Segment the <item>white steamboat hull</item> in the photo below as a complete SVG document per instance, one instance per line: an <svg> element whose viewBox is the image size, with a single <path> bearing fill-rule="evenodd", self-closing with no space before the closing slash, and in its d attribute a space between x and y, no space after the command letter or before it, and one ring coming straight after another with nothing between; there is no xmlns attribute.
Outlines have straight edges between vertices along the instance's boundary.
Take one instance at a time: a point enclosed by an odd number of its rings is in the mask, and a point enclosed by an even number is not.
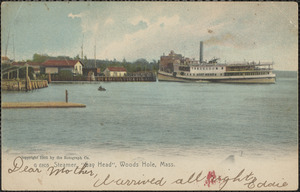
<svg viewBox="0 0 300 192"><path fill-rule="evenodd" d="M266 75L246 76L229 76L209 77L205 77L189 76L185 76L177 75L175 78L172 74L163 72L158 72L158 80L160 81L164 81L183 82L208 82L227 83L235 83L258 84L270 84L275 83L276 79L276 78L275 74Z"/></svg>

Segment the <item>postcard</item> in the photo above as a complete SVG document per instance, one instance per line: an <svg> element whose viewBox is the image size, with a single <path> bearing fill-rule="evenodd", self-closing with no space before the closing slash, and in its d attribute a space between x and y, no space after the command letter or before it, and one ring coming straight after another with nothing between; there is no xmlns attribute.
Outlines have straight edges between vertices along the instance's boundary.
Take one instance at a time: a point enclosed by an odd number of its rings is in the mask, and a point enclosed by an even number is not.
<svg viewBox="0 0 300 192"><path fill-rule="evenodd" d="M1 7L1 179L1 189L5 191L60 190L78 191L83 190L99 191L104 190L246 190L267 190L282 191L298 189L298 12L296 2L95 2L23 2L2 2Z"/></svg>

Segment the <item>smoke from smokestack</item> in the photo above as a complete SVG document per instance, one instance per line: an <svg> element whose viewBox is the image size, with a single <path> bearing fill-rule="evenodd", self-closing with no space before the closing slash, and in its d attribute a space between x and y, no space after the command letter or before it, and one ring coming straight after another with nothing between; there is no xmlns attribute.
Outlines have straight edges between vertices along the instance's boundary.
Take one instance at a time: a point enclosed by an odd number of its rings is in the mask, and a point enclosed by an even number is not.
<svg viewBox="0 0 300 192"><path fill-rule="evenodd" d="M253 42L246 40L246 38L239 36L237 36L231 33L226 33L218 36L213 36L210 38L204 41L204 44L207 45L227 45L238 48L253 48L256 46L255 42Z"/></svg>

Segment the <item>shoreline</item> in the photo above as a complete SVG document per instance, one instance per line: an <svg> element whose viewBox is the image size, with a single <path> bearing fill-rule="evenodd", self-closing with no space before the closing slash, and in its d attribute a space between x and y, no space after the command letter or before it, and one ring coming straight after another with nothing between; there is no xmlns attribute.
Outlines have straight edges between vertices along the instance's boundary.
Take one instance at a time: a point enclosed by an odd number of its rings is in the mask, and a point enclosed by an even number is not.
<svg viewBox="0 0 300 192"><path fill-rule="evenodd" d="M87 106L83 104L74 103L58 102L57 102L3 102L2 105L2 109L8 109L25 108L82 108Z"/></svg>

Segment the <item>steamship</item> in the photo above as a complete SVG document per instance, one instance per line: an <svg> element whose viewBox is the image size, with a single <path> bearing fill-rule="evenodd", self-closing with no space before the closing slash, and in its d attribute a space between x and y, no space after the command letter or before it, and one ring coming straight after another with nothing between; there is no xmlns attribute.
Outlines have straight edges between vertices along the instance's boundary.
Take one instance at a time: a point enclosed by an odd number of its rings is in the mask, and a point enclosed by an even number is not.
<svg viewBox="0 0 300 192"><path fill-rule="evenodd" d="M201 40L200 45L200 56L199 61L192 59L184 57L180 54L176 54L173 50L166 57L165 55L161 56L158 74L158 81L184 81L209 82L232 83L275 83L276 79L276 75L272 73L273 67L273 62L244 62L228 64L224 64L218 63L218 58L214 58L208 62L203 60L203 43Z"/></svg>

